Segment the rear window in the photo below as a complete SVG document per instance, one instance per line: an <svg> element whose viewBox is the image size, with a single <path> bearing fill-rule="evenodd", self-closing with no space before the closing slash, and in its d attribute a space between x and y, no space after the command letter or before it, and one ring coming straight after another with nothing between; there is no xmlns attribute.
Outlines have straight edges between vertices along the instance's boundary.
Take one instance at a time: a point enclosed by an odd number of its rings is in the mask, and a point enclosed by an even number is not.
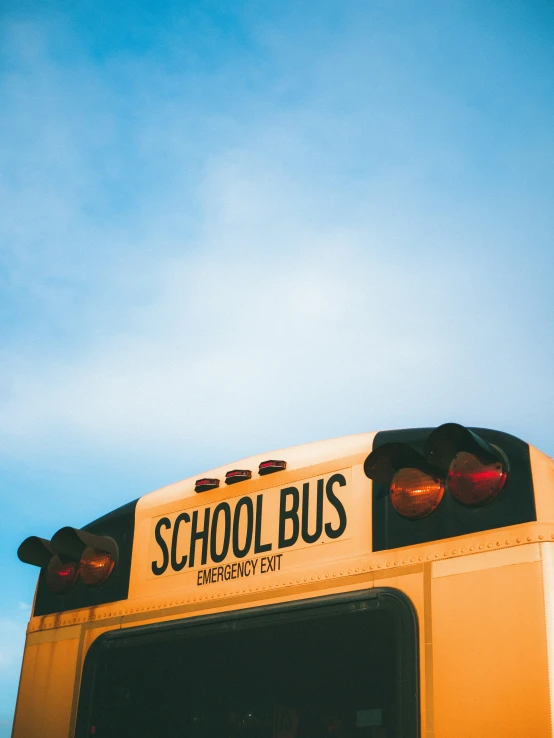
<svg viewBox="0 0 554 738"><path fill-rule="evenodd" d="M312 602L287 608L272 608L224 617L202 618L108 634L100 638L87 657L81 695L77 736L101 738L395 738L418 736L416 625L412 610L405 599L382 590L366 598Z"/></svg>

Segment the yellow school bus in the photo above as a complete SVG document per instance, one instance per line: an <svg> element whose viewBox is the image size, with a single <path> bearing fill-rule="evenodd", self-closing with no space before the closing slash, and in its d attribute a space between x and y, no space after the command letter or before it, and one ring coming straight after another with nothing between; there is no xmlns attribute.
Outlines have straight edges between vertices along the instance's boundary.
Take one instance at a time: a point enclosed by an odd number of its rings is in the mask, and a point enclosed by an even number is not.
<svg viewBox="0 0 554 738"><path fill-rule="evenodd" d="M447 423L439 427L370 433L305 445L252 457L154 491L80 529L64 526L49 538L30 537L19 546L19 559L40 569L33 611L28 627L13 733L14 738L395 738L545 738L553 736L554 634L554 461L523 441L502 432Z"/></svg>

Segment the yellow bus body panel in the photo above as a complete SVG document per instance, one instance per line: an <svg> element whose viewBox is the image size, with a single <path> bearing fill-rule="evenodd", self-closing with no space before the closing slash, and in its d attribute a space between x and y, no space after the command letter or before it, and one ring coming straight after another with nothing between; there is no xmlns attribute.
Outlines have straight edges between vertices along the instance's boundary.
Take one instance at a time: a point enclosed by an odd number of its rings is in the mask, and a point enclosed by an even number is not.
<svg viewBox="0 0 554 738"><path fill-rule="evenodd" d="M550 736L550 712L543 590L539 545L535 543L528 546L484 553L469 557L438 562L434 566L431 593L433 624L432 628L435 729L437 735L464 738L492 736Z"/></svg>
<svg viewBox="0 0 554 738"><path fill-rule="evenodd" d="M81 626L70 626L56 630L28 633L22 669L13 736L42 736L69 736L75 699L77 671Z"/></svg>

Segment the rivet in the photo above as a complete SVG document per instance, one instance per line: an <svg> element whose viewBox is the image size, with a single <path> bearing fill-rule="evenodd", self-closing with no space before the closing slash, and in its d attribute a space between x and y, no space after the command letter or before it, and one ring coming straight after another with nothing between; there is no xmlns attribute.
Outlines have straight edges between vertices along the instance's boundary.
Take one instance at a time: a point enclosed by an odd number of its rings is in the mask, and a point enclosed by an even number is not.
<svg viewBox="0 0 554 738"><path fill-rule="evenodd" d="M355 570L355 572L359 572L359 567L356 567Z"/></svg>
<svg viewBox="0 0 554 738"><path fill-rule="evenodd" d="M363 569L364 572L367 571L367 566L364 566ZM554 538L554 535L553 536Z"/></svg>
<svg viewBox="0 0 554 738"><path fill-rule="evenodd" d="M370 565L370 570L373 570L374 568L374 566L372 565Z"/></svg>
<svg viewBox="0 0 554 738"><path fill-rule="evenodd" d="M410 562L412 562L412 563L416 560L413 558L414 557L410 558Z"/></svg>
<svg viewBox="0 0 554 738"><path fill-rule="evenodd" d="M405 560L404 558L402 561L402 564L406 564L407 562L406 558Z"/></svg>
<svg viewBox="0 0 554 738"><path fill-rule="evenodd" d="M321 579L321 575L319 574L318 576L318 580L320 580Z"/></svg>
<svg viewBox="0 0 554 738"><path fill-rule="evenodd" d="M517 537L516 540L517 543L520 543L521 542L521 538L519 537ZM554 539L554 534L553 537Z"/></svg>
<svg viewBox="0 0 554 738"><path fill-rule="evenodd" d="M509 539L506 539L505 542L506 545L509 545L510 542Z"/></svg>
<svg viewBox="0 0 554 738"><path fill-rule="evenodd" d="M382 568L382 564L380 562L378 565L378 568Z"/></svg>
<svg viewBox="0 0 554 738"><path fill-rule="evenodd" d="M422 562L420 561L422 561L422 557L420 557L422 556L418 557L418 561Z"/></svg>
<svg viewBox="0 0 554 738"><path fill-rule="evenodd" d="M479 550L482 550L484 548L483 544L480 544L479 546Z"/></svg>
<svg viewBox="0 0 554 738"><path fill-rule="evenodd" d="M544 536L542 535L540 535L538 536L539 540L543 540Z"/></svg>
<svg viewBox="0 0 554 738"><path fill-rule="evenodd" d="M351 574L351 569L348 569L348 574Z"/></svg>
<svg viewBox="0 0 554 738"><path fill-rule="evenodd" d="M496 541L496 545L499 546L500 545L500 541Z"/></svg>
<svg viewBox="0 0 554 738"><path fill-rule="evenodd" d="M431 556L429 555L426 556L427 560L431 560Z"/></svg>
<svg viewBox="0 0 554 738"><path fill-rule="evenodd" d="M391 562L387 562L386 565L387 568L389 568L391 564L389 563Z"/></svg>
<svg viewBox="0 0 554 738"><path fill-rule="evenodd" d="M471 553L474 549L474 547L472 546L470 546L469 550Z"/></svg>
<svg viewBox="0 0 554 738"><path fill-rule="evenodd" d="M325 575L325 578L328 578L329 576L329 575L327 572Z"/></svg>
<svg viewBox="0 0 554 738"><path fill-rule="evenodd" d="M527 536L527 540L529 543L532 539L532 538L531 536Z"/></svg>
<svg viewBox="0 0 554 738"><path fill-rule="evenodd" d="M448 556L448 552L446 550L443 555L443 556L447 557L445 556Z"/></svg>
<svg viewBox="0 0 554 738"><path fill-rule="evenodd" d="M456 555L457 554L457 550L455 548L452 552L452 555Z"/></svg>
<svg viewBox="0 0 554 738"><path fill-rule="evenodd" d="M437 553L435 553L435 558L439 558L439 554Z"/></svg>
<svg viewBox="0 0 554 738"><path fill-rule="evenodd" d="M397 559L395 562L394 560L394 566L397 566L399 562L398 561Z"/></svg>
<svg viewBox="0 0 554 738"><path fill-rule="evenodd" d="M487 545L487 548L491 548L492 546L491 542L490 544L489 542Z"/></svg>
<svg viewBox="0 0 554 738"><path fill-rule="evenodd" d="M340 576L344 575L344 571L341 570L340 574L342 575Z"/></svg>

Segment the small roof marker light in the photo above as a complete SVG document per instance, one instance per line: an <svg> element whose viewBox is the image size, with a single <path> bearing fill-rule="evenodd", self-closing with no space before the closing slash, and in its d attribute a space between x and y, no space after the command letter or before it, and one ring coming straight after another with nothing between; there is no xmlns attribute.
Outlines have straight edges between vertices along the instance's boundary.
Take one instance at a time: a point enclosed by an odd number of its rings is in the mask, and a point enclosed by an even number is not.
<svg viewBox="0 0 554 738"><path fill-rule="evenodd" d="M211 478L205 478L196 480L195 485L195 492L199 493L215 489L219 487L219 479Z"/></svg>
<svg viewBox="0 0 554 738"><path fill-rule="evenodd" d="M225 481L227 485L251 479L253 473L249 470L244 470L236 469L230 471L226 473L225 477Z"/></svg>
<svg viewBox="0 0 554 738"><path fill-rule="evenodd" d="M286 461L280 460L268 460L260 463L259 468L259 473L261 476L284 470L286 469Z"/></svg>

